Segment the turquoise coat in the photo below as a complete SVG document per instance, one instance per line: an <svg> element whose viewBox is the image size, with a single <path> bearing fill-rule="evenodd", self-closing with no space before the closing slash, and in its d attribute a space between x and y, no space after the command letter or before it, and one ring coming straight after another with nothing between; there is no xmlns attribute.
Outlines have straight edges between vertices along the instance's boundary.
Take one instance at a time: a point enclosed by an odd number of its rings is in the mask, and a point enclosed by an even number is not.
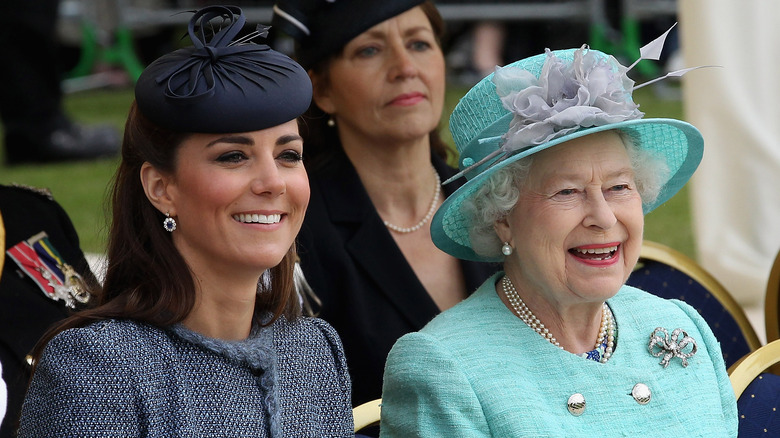
<svg viewBox="0 0 780 438"><path fill-rule="evenodd" d="M572 436L735 437L737 433L737 411L735 398L717 342L708 326L691 306L676 300L665 300L626 285L609 302L618 327L618 344L612 357L605 365L585 359L555 347L527 326L503 304L493 288L501 272L486 281L472 296L436 317L422 331L405 335L395 344L388 357L384 377L381 437L561 437ZM666 328L670 335L675 328L682 328L697 342L698 351L684 368L677 357L665 369L648 350L648 342L656 327ZM571 415L566 403L575 392L583 395L586 403L584 412L579 416ZM650 403L641 405L630 394L637 383L646 384L652 393Z"/></svg>

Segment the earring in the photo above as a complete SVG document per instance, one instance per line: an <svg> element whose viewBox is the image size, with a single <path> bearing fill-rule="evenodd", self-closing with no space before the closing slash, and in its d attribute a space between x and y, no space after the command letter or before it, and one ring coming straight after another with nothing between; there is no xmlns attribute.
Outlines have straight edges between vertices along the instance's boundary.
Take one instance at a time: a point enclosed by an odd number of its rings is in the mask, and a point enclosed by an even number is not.
<svg viewBox="0 0 780 438"><path fill-rule="evenodd" d="M174 218L171 218L168 212L166 212L166 218L163 222L163 226L165 230L169 232L174 232L172 231L176 230L177 224Z"/></svg>
<svg viewBox="0 0 780 438"><path fill-rule="evenodd" d="M333 127L337 124L336 123L332 116L330 116L327 122L327 126L329 127Z"/></svg>
<svg viewBox="0 0 780 438"><path fill-rule="evenodd" d="M504 242L503 247L502 245L501 252L506 256L508 256L512 254L513 253L513 249L508 242Z"/></svg>

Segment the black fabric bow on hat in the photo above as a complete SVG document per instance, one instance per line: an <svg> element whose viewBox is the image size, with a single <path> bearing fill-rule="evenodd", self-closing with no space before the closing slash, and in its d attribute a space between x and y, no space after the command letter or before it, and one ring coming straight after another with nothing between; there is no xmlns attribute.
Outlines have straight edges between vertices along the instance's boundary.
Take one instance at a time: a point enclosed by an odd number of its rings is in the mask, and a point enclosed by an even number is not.
<svg viewBox="0 0 780 438"><path fill-rule="evenodd" d="M233 6L210 6L197 11L189 22L188 30L193 46L178 50L161 57L150 65L142 74L136 86L136 98L140 111L156 124L176 131L221 133L253 131L272 127L296 118L307 109L311 99L311 83L303 68L285 55L273 50L267 45L253 43L252 39L266 36L268 27L258 26L256 32L235 40L247 21L240 8Z"/></svg>

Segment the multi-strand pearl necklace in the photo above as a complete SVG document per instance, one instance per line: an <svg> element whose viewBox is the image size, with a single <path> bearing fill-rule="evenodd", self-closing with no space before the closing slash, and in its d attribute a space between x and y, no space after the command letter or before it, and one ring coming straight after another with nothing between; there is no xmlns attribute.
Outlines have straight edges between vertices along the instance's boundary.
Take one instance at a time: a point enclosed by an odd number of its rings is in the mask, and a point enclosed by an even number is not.
<svg viewBox="0 0 780 438"><path fill-rule="evenodd" d="M432 166L433 173L435 177L435 186L434 195L427 213L420 222L410 227L402 227L392 224L385 220L384 225L389 229L398 233L407 234L418 230L424 226L432 217L438 204L441 193L441 181L437 171Z"/></svg>
<svg viewBox="0 0 780 438"><path fill-rule="evenodd" d="M523 322L547 340L552 344L562 349L563 348L552 334L527 306L520 297L509 277L505 275L502 280L502 289L514 312ZM595 351L604 346L604 351L599 360L602 363L607 362L611 356L614 349L614 333L615 327L614 318L608 305L605 302L602 307L602 319L598 338L595 344Z"/></svg>

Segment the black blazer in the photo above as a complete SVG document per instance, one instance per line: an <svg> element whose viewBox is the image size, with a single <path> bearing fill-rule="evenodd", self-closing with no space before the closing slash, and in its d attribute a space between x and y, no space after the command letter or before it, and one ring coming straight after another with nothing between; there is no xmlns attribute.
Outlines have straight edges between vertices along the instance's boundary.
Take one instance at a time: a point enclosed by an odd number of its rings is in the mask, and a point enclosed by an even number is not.
<svg viewBox="0 0 780 438"><path fill-rule="evenodd" d="M353 406L381 397L383 371L386 357L395 341L404 334L419 330L439 313L439 309L416 276L379 216L353 166L342 152L328 165L327 169L310 172L311 198L298 241L298 249L303 271L314 292L323 301L318 316L329 322L338 332L342 339L353 386ZM469 294L484 282L500 265L460 261ZM456 173L442 160L434 156L431 161L443 180ZM444 186L443 191L447 196L458 187L458 182Z"/></svg>
<svg viewBox="0 0 780 438"><path fill-rule="evenodd" d="M0 428L0 438L11 438L15 430L29 379L29 367L25 359L44 332L54 324L71 314L62 301L54 301L46 297L32 280L20 274L17 264L6 255L0 282L0 359L2 363L3 379L8 387L8 404L6 416ZM0 209L6 233L5 250L41 231L46 231L50 241L65 261L81 274L88 283L94 285L96 281L79 246L78 236L68 216L58 203L45 193L24 188L0 185Z"/></svg>

